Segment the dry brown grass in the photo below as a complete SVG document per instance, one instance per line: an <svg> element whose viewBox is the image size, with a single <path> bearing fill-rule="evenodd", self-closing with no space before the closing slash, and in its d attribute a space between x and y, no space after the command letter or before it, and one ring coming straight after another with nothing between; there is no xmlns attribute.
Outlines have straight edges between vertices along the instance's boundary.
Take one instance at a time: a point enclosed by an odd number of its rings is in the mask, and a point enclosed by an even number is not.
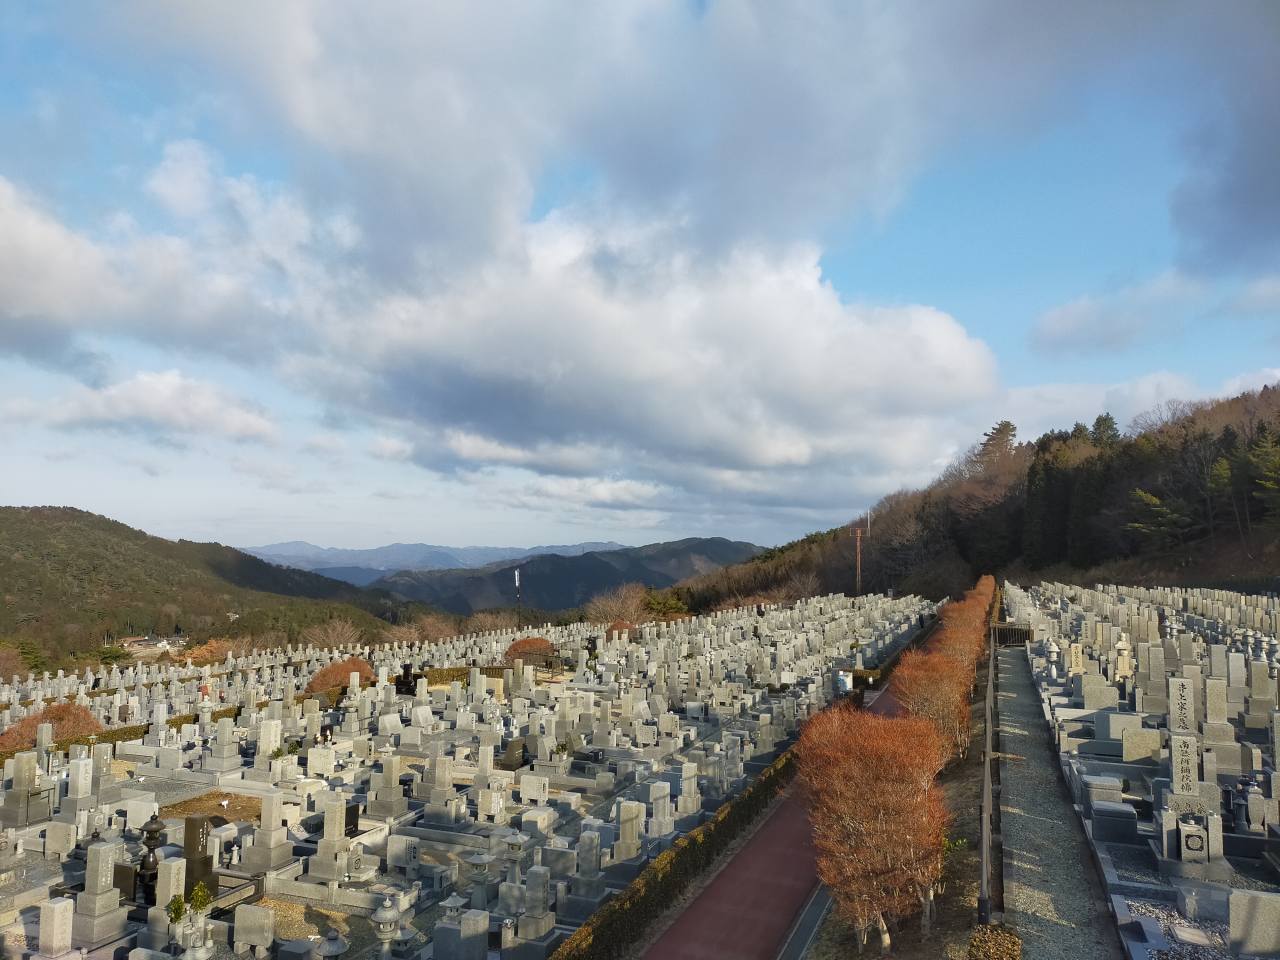
<svg viewBox="0 0 1280 960"><path fill-rule="evenodd" d="M214 639L189 649L186 653L186 657L190 659L193 665L200 666L219 664L226 660L227 654L235 652L233 645L230 641L223 639Z"/></svg>
<svg viewBox="0 0 1280 960"><path fill-rule="evenodd" d="M257 904L271 910L275 917L276 938L281 939L305 939L311 937L323 938L332 927L351 943L351 954L357 955L377 942L368 920L333 908L315 906L282 899L265 897Z"/></svg>
<svg viewBox="0 0 1280 960"><path fill-rule="evenodd" d="M230 821L258 823L261 811L261 800L255 797L228 793L221 791L212 791L196 797L162 807L160 811L161 818L180 818L203 815L212 816L220 816ZM221 805L224 800L229 804L225 809Z"/></svg>

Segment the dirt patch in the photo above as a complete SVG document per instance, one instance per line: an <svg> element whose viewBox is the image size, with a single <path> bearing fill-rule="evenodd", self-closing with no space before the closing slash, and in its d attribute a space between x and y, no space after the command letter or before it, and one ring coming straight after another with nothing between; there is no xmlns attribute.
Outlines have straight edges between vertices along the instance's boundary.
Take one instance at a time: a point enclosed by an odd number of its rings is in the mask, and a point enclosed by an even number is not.
<svg viewBox="0 0 1280 960"><path fill-rule="evenodd" d="M270 909L275 916L275 934L278 939L303 939L326 936L330 928L335 929L350 942L350 953L357 954L377 942L367 919L327 907L323 907L275 898L263 898L257 905Z"/></svg>
<svg viewBox="0 0 1280 960"><path fill-rule="evenodd" d="M160 811L161 818L180 818L203 815L212 816L220 816L230 821L257 823L260 817L261 801L256 797L228 793L221 791L212 791L193 798L164 806Z"/></svg>

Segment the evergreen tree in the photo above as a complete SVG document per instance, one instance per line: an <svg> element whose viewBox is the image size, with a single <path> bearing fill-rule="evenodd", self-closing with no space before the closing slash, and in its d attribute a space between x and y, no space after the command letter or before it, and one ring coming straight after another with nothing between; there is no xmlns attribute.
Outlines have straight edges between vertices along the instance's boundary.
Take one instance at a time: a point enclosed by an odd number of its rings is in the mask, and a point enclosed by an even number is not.
<svg viewBox="0 0 1280 960"><path fill-rule="evenodd" d="M1095 418L1090 434L1091 441L1096 445L1102 447L1110 447L1120 443L1121 435L1114 417L1107 411Z"/></svg>
<svg viewBox="0 0 1280 960"><path fill-rule="evenodd" d="M1260 433L1259 439L1254 445L1249 456L1255 487L1253 495L1262 508L1264 521L1274 530L1280 527L1280 444L1268 433Z"/></svg>
<svg viewBox="0 0 1280 960"><path fill-rule="evenodd" d="M980 443L978 459L984 465L989 465L1013 453L1016 436L1016 426L1010 421L1004 420L997 423L991 430L984 432L984 440Z"/></svg>
<svg viewBox="0 0 1280 960"><path fill-rule="evenodd" d="M1195 525L1189 509L1185 503L1174 498L1161 498L1138 487L1131 495L1131 505L1134 517L1126 526L1151 546L1159 549L1183 543L1187 534Z"/></svg>

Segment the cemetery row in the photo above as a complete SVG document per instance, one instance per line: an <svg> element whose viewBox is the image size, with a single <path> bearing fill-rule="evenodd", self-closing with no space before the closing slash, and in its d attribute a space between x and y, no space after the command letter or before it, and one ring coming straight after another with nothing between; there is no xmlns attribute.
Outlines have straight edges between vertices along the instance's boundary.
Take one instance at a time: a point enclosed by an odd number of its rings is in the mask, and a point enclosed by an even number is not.
<svg viewBox="0 0 1280 960"><path fill-rule="evenodd" d="M60 960L73 951L146 960L178 952L192 960L232 951L284 957L356 955L378 943L397 957L482 958L491 946L511 958L544 958L656 857L740 791L793 740L804 721L831 699L837 669L876 668L897 654L936 611L921 598L845 597L838 595L610 632L585 624L543 630L566 666L556 677L517 661L503 670L491 670L521 633L497 632L426 644L279 649L230 658L220 668L166 665L33 678L3 686L10 703L80 704L110 726L149 717L146 734L134 740L58 746L46 725L37 732L36 746L5 761L0 817L0 920L14 936L38 914L37 960ZM277 935L275 903L300 904L348 914L370 942L337 935L302 942ZM257 822L219 816L159 817L161 804L214 790L256 799L262 808ZM301 694L318 671L353 656L370 663L373 681L364 685L355 671L334 703ZM469 665L464 680L432 685L425 670ZM177 713L196 718L175 727L167 721ZM95 683L115 691L91 698ZM237 706L236 717L213 714Z"/></svg>
<svg viewBox="0 0 1280 960"><path fill-rule="evenodd" d="M1163 949L1206 958L1243 956L1280 957L1280 774L1277 769L1280 598L1204 589L1087 588L1044 582L1026 590L1007 584L1004 595L1009 618L1033 628L1028 653L1062 769L1098 863L1126 950L1142 960Z"/></svg>

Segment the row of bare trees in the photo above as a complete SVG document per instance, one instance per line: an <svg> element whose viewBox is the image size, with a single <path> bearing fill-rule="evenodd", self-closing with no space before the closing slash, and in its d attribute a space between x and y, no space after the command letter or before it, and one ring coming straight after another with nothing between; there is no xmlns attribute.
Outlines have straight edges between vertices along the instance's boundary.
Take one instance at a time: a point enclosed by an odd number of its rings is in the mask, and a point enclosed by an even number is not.
<svg viewBox="0 0 1280 960"><path fill-rule="evenodd" d="M965 754L969 739L969 704L985 636L985 623L996 585L986 576L962 600L946 605L927 652L908 651L897 666L888 693L905 711L899 716L875 714L843 705L825 711L808 721L798 747L799 772L806 789L820 876L831 891L839 914L855 929L860 952L873 932L878 932L883 954L891 948L890 925L919 913L923 934L928 935L935 912L935 896L942 879L950 815L936 777L951 759Z"/></svg>

